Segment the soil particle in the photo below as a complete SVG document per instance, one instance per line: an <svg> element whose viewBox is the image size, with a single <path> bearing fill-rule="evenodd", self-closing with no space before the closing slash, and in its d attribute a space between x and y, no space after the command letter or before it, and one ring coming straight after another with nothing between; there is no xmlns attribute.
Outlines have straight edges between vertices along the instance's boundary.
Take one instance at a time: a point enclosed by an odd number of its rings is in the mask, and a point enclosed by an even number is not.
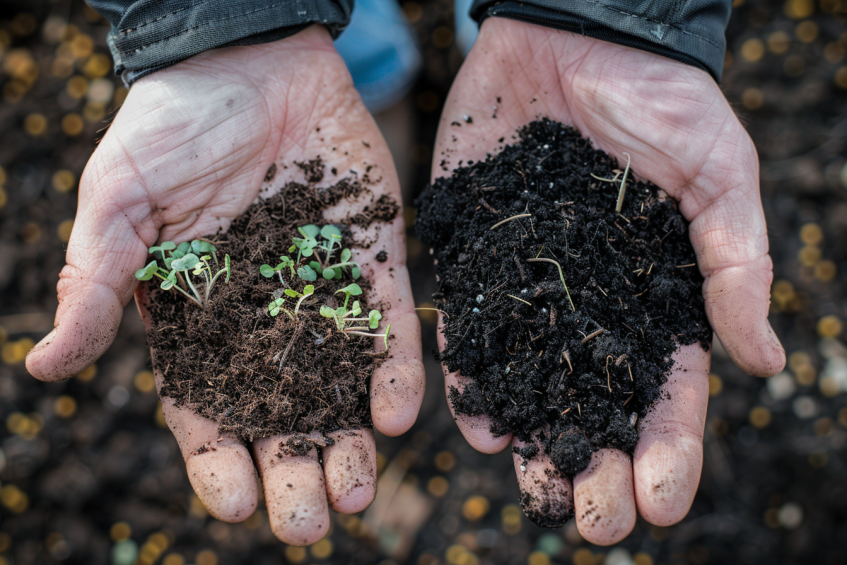
<svg viewBox="0 0 847 565"><path fill-rule="evenodd" d="M377 253L376 258L378 262L382 263L386 262L388 258L388 253L384 250L382 250Z"/></svg>
<svg viewBox="0 0 847 565"><path fill-rule="evenodd" d="M219 260L229 253L233 270L229 283L216 283L207 306L201 309L177 293L149 285L149 310L152 323L147 337L153 352L153 365L164 377L161 395L173 398L177 406L188 406L201 415L219 422L220 433L232 432L245 441L295 431L286 449L298 452L313 446L316 440L304 440L302 434L372 427L368 391L372 374L385 357L373 353L372 340L339 334L332 320L319 316L319 305L337 306L335 291L353 282L347 274L342 280L316 279L314 297L303 302L296 321L282 314L272 318L267 312L267 304L281 287L278 277L267 279L258 272L263 263L274 265L285 254L297 227L311 223L324 226L323 210L345 200L352 200L371 194L365 179L345 178L327 189L291 182L271 198L258 201L232 223L227 232L205 237L217 246ZM399 207L390 198L377 212L356 220L362 224L393 219L388 214ZM320 156L301 166L311 183L323 178L323 165ZM364 294L358 297L363 309L369 308L369 281L358 279ZM341 225L344 247L359 246L346 227L350 218ZM300 292L307 283L297 277L285 277L288 285Z"/></svg>
<svg viewBox="0 0 847 565"><path fill-rule="evenodd" d="M614 213L623 171L611 157L596 149L574 129L546 119L532 123L519 130L516 143L481 161L461 167L427 188L418 201L417 235L435 249L439 287L434 296L435 305L446 312L444 327L445 347L439 358L450 369L468 378L463 390L450 389L449 397L457 414L490 416L494 435L514 434L531 445L533 436L565 475L571 478L589 464L593 450L611 446L632 455L638 438L634 422L660 400L660 389L673 364L671 356L679 346L698 342L708 350L711 334L701 293L702 281L688 234L688 224L671 199L660 199L657 186L636 180L630 170L621 214ZM536 454L526 447L518 453L528 459Z"/></svg>
<svg viewBox="0 0 847 565"><path fill-rule="evenodd" d="M303 171L306 177L307 182L311 184L319 183L324 178L325 168L322 160L320 156L305 162L295 162L295 165Z"/></svg>
<svg viewBox="0 0 847 565"><path fill-rule="evenodd" d="M278 169L276 163L272 163L265 175L264 180L266 182L268 182L272 181L276 174Z"/></svg>

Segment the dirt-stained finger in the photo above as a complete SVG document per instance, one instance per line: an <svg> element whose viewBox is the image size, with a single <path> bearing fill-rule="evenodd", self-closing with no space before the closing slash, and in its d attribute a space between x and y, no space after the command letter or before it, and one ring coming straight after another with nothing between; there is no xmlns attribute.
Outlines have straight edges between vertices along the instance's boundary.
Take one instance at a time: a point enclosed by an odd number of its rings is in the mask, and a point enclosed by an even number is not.
<svg viewBox="0 0 847 565"><path fill-rule="evenodd" d="M650 523L660 526L669 526L681 520L687 513L692 503L698 487L703 461L702 441L705 423L708 398L708 375L711 353L703 351L698 343L680 348L674 355L675 365L662 390L662 398L639 424L639 441L636 447L633 460L635 495L639 513Z"/></svg>
<svg viewBox="0 0 847 565"><path fill-rule="evenodd" d="M515 469L521 494L520 501L522 509L528 518L538 526L551 528L560 527L574 517L574 500L572 483L555 466L549 456L541 451L531 459L525 461L521 454L515 453L513 457ZM513 442L513 447L522 448L527 445L516 438Z"/></svg>
<svg viewBox="0 0 847 565"><path fill-rule="evenodd" d="M376 447L373 431L367 430L340 431L327 434L335 443L322 449L323 464L327 495L330 504L334 510L347 514L359 512L368 507L375 497L377 469Z"/></svg>
<svg viewBox="0 0 847 565"><path fill-rule="evenodd" d="M573 481L576 524L581 535L592 544L607 546L617 543L625 538L632 530L636 521L636 507L633 488L632 459L622 451L614 449L601 449L592 455L591 462L586 469L575 476Z"/></svg>
<svg viewBox="0 0 847 565"><path fill-rule="evenodd" d="M462 389L462 377L455 372L450 372L443 363L442 367L445 377L445 390L447 398L447 402L453 417L462 434L471 446L478 451L488 454L494 454L500 452L512 443L512 434L497 436L491 433L491 419L485 415L477 416L457 415L450 400L450 392L452 388ZM442 333L443 325L440 313L437 333L438 347L442 351L446 343Z"/></svg>
<svg viewBox="0 0 847 565"><path fill-rule="evenodd" d="M219 435L217 423L199 415L189 408L176 406L171 398L162 398L162 409L165 420L175 437L185 460L188 477L195 492L212 516L226 522L240 522L251 516L256 509L258 498L256 474L252 459L246 447L231 434Z"/></svg>
<svg viewBox="0 0 847 565"><path fill-rule="evenodd" d="M329 517L324 473L319 461L317 447L310 445L306 454L301 455L284 446L290 435L285 434L253 441L252 448L262 481L271 529L278 539L286 543L299 546L312 544L325 536L329 528Z"/></svg>

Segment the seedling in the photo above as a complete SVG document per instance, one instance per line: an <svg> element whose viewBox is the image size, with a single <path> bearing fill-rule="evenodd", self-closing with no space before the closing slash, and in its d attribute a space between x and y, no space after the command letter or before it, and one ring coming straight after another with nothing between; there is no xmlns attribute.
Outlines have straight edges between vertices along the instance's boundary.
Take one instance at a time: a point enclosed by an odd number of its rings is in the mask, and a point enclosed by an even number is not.
<svg viewBox="0 0 847 565"><path fill-rule="evenodd" d="M286 309L282 308L283 303L284 305L285 299L280 297L271 301L268 306L268 311L271 316L275 317L282 311L286 312L292 319L294 316L292 313Z"/></svg>
<svg viewBox="0 0 847 565"><path fill-rule="evenodd" d="M303 301L314 294L314 285L306 285L303 290L303 294L297 291L292 289L285 289L285 294L293 298L299 298L296 304L294 312L294 316L296 317L299 311L300 306Z"/></svg>
<svg viewBox="0 0 847 565"><path fill-rule="evenodd" d="M320 228L312 223L297 229L302 237L293 239L288 251L293 254L296 250L298 254L294 265L299 265L302 259L310 257L314 258L308 265L298 266L296 270L301 279L314 282L319 274L328 280L340 280L343 274L349 271L354 280L360 278L361 272L359 265L352 260L352 250L341 248L342 235L340 230L334 225L327 225ZM340 255L334 260L335 252L340 249Z"/></svg>
<svg viewBox="0 0 847 565"><path fill-rule="evenodd" d="M292 279L295 275L295 263L289 256L280 256L280 263L274 267L264 263L260 268L260 273L267 278L271 278L275 274L279 275L280 282L284 285L286 284L283 278L282 273L286 267L290 269Z"/></svg>
<svg viewBox="0 0 847 565"><path fill-rule="evenodd" d="M135 275L138 280L148 281L155 277L162 280L160 285L163 290L175 289L202 308L207 304L214 285L221 275L226 275L225 282L230 281L231 265L229 254L224 256L224 267L214 272L209 261L214 261L215 269L220 268L215 246L207 241L195 240L191 242L184 242L177 246L174 242L164 242L159 246L150 247L148 251L155 258L143 268L138 270ZM198 290L191 277L202 278L204 285L203 293ZM159 260L163 263L164 267L159 266Z"/></svg>

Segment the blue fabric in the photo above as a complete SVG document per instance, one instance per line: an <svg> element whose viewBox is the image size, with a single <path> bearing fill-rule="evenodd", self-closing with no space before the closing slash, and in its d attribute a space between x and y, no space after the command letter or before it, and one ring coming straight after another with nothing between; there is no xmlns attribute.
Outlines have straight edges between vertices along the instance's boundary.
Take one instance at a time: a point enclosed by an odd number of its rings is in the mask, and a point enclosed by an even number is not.
<svg viewBox="0 0 847 565"><path fill-rule="evenodd" d="M350 24L334 44L344 60L353 78L354 83L368 109L374 113L388 108L400 100L410 89L421 66L422 58L414 36L396 0L358 0Z"/></svg>

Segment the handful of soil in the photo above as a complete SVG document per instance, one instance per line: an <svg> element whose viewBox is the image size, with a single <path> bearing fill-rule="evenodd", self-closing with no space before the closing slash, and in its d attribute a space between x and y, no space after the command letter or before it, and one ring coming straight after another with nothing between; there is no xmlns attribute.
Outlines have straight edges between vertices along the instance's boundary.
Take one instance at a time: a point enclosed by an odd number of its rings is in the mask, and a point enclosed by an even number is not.
<svg viewBox="0 0 847 565"><path fill-rule="evenodd" d="M295 319L281 313L273 318L268 311L269 302L279 296L284 287L276 275L267 279L259 273L261 264L276 265L295 237L300 237L297 228L307 224L326 225L322 212L346 199L353 200L370 193L368 176L347 178L326 189L313 185L323 178L323 163L318 159L300 166L306 170L309 184L289 183L271 198L260 200L234 221L226 232L204 238L216 246L219 257L230 254L232 274L228 283L217 282L204 309L177 293L150 284L149 309L151 324L148 333L155 368L165 376L160 393L219 423L221 432L232 432L245 441L282 433L331 432L372 426L368 390L371 376L386 354L374 354L372 338L346 335L337 330L335 320L319 315L320 305L340 306L345 298L335 292L353 282L348 273L340 279L307 281L286 274L288 288L302 293L306 284L314 285L314 294L301 304ZM353 239L347 225L356 224L366 227L373 222L389 222L396 216L400 206L386 195L341 226L342 247L368 246ZM368 281L361 278L356 281L364 293L356 298L366 313L370 307ZM277 168L272 165L265 180L271 180Z"/></svg>
<svg viewBox="0 0 847 565"><path fill-rule="evenodd" d="M565 475L571 478L588 466L592 452L608 446L632 454L638 439L636 423L661 397L660 389L673 365L672 353L681 346L699 342L705 350L710 347L711 329L706 318L701 288L703 283L689 238L688 225L670 198L662 198L657 186L628 177L622 211L615 211L624 174L615 161L572 128L544 118L518 130L515 143L480 162L466 164L427 188L418 201L417 233L422 240L433 246L440 286L433 299L444 312L445 349L438 357L448 368L464 376L463 391L453 388L448 395L457 414L490 416L494 435L512 433L530 445L519 452L529 460L542 448Z"/></svg>

